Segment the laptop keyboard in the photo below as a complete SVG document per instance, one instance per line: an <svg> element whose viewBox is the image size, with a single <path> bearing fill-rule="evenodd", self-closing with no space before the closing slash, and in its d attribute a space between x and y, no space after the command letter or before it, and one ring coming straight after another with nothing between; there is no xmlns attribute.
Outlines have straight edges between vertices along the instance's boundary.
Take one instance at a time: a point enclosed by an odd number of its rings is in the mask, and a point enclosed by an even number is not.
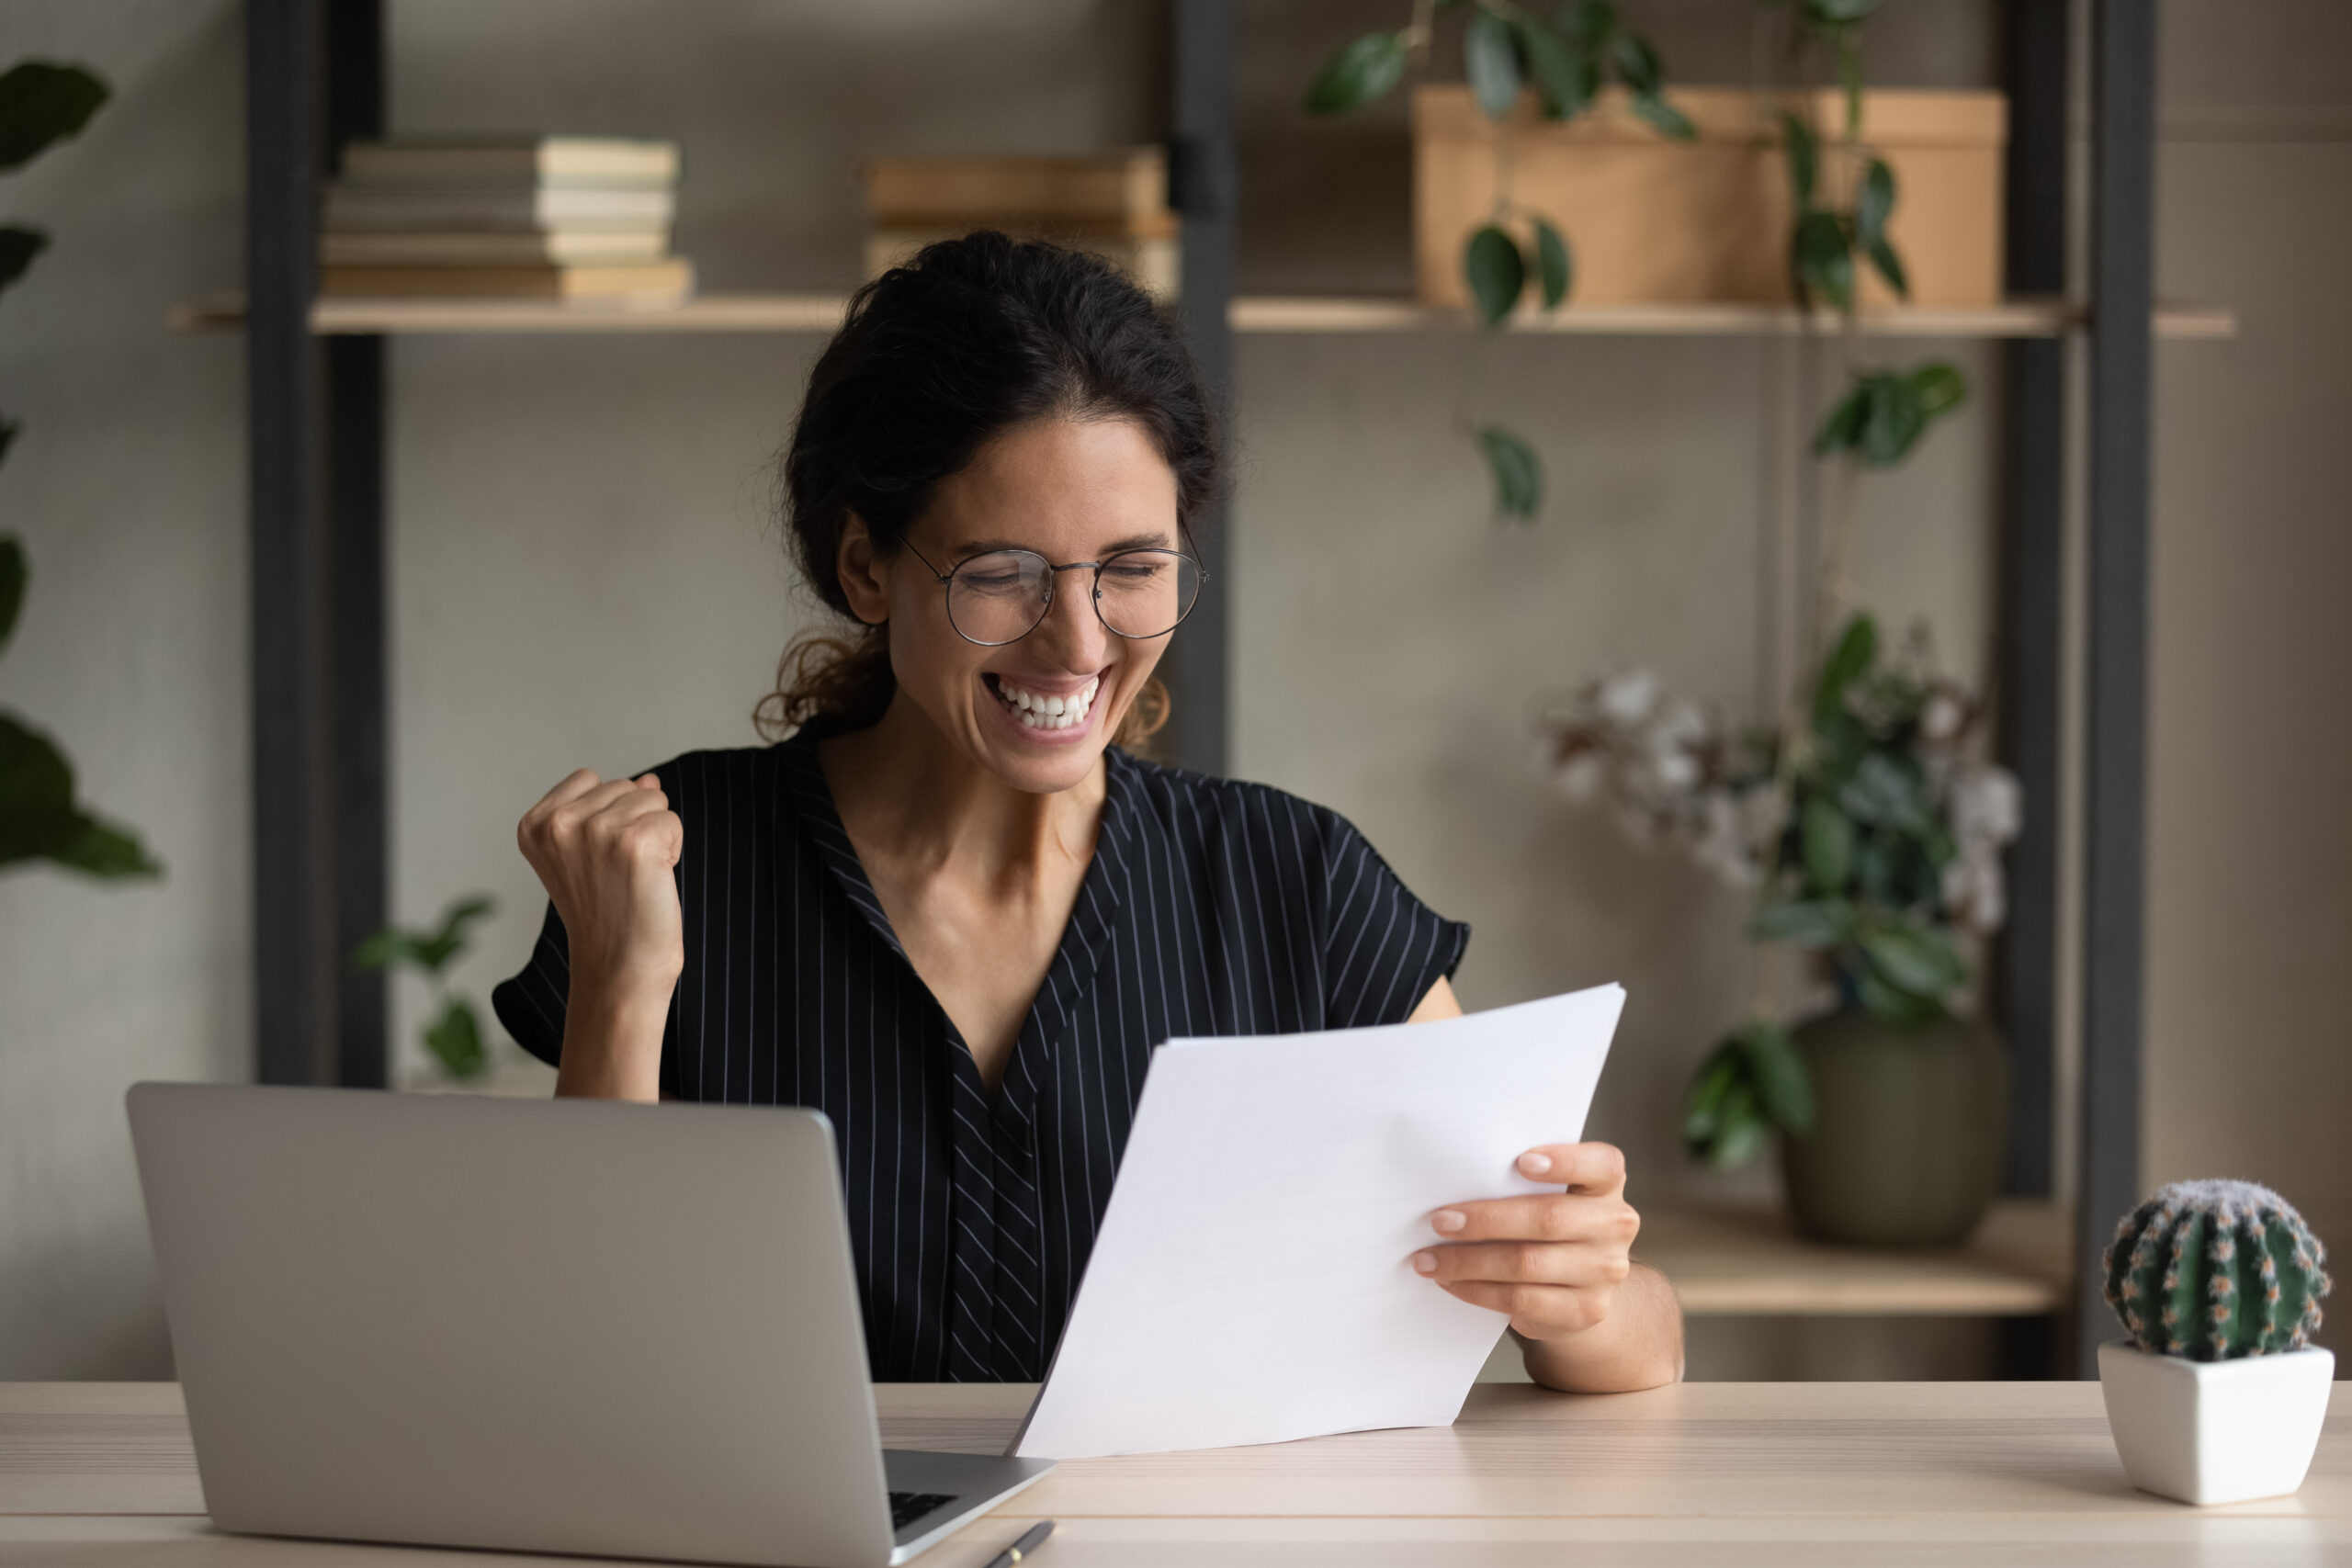
<svg viewBox="0 0 2352 1568"><path fill-rule="evenodd" d="M955 1499L955 1495L892 1491L888 1495L893 1530L901 1529Z"/></svg>

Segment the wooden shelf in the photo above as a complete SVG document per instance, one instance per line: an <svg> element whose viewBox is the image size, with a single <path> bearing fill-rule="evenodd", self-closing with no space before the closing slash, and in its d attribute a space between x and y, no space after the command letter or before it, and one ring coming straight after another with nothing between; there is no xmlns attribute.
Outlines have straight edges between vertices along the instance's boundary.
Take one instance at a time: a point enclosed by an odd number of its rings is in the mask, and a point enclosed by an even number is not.
<svg viewBox="0 0 2352 1568"><path fill-rule="evenodd" d="M614 304L495 299L328 299L313 306L313 330L322 334L656 333L820 333L838 327L847 299L840 294L704 294L674 306L634 307ZM1746 303L1566 306L1555 313L1522 313L1513 329L1536 333L1634 336L1792 336L1807 331L1834 334L1837 318L1823 310L1807 317L1792 307ZM1231 303L1231 324L1238 333L1311 334L1467 331L1473 324L1467 312L1400 298L1239 297ZM1868 312L1865 329L1877 335L1937 338L2018 338L2056 336L2084 324L2082 309L2056 299L2021 299L1983 308L1905 308ZM2155 336L2169 339L2218 339L2235 335L2235 315L2226 308L2161 304L2153 319ZM235 329L243 322L243 299L224 296L175 308L170 324L181 331Z"/></svg>
<svg viewBox="0 0 2352 1568"><path fill-rule="evenodd" d="M1634 1255L1667 1274L1690 1315L2036 1315L2058 1311L2072 1297L2071 1219L2056 1203L2008 1199L1996 1203L1966 1247L1917 1251L1828 1247L1797 1238L1776 1211L1710 1209L1668 1204L1641 1205L1644 1224Z"/></svg>

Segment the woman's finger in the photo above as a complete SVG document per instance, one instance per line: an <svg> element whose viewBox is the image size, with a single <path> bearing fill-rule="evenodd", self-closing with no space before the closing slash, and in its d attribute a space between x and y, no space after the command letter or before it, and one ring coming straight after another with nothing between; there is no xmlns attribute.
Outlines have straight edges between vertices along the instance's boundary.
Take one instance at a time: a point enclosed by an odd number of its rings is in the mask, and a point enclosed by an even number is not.
<svg viewBox="0 0 2352 1568"><path fill-rule="evenodd" d="M1631 1266L1623 1250L1612 1247L1537 1242L1487 1242L1428 1248L1413 1255L1414 1269L1442 1284L1472 1281L1543 1284L1583 1287L1613 1286L1624 1279Z"/></svg>
<svg viewBox="0 0 2352 1568"><path fill-rule="evenodd" d="M594 771L583 768L574 770L552 787L535 805L526 816L544 814L575 800L599 786L604 782Z"/></svg>
<svg viewBox="0 0 2352 1568"><path fill-rule="evenodd" d="M1540 1194L1459 1203L1433 1212L1430 1217L1431 1231L1449 1241L1521 1240L1595 1242L1629 1247L1639 1231L1639 1215L1621 1199L1570 1192Z"/></svg>
<svg viewBox="0 0 2352 1568"><path fill-rule="evenodd" d="M1445 1285L1448 1292L1463 1301L1508 1315L1513 1327L1533 1338L1552 1337L1584 1330L1606 1318L1609 1302L1601 1292L1547 1284L1465 1281Z"/></svg>
<svg viewBox="0 0 2352 1568"><path fill-rule="evenodd" d="M1594 1142L1567 1145L1539 1145L1523 1153L1516 1162L1516 1169L1524 1178L1589 1194L1612 1194L1622 1190L1625 1177L1625 1163L1622 1151L1612 1145Z"/></svg>

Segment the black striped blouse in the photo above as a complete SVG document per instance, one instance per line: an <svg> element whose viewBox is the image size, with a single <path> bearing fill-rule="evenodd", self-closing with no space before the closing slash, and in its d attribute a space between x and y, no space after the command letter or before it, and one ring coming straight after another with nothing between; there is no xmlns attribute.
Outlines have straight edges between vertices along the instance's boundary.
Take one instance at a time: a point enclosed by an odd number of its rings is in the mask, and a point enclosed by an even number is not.
<svg viewBox="0 0 2352 1568"><path fill-rule="evenodd" d="M815 1106L835 1127L873 1376L879 1381L1038 1381L1046 1371L1102 1218L1153 1047L1173 1036L1291 1032L1402 1021L1463 955L1468 928L1437 916L1413 896L1354 828L1334 812L1263 785L1226 782L1107 751L1107 792L1095 847L1068 927L993 1096L944 1012L907 961L842 824L807 734L767 749L692 752L653 770L686 828L680 876L686 962L665 1031L661 1085L671 1099ZM523 1046L551 1064L559 1058L568 984L566 935L551 907L530 963L492 994L498 1018Z"/></svg>

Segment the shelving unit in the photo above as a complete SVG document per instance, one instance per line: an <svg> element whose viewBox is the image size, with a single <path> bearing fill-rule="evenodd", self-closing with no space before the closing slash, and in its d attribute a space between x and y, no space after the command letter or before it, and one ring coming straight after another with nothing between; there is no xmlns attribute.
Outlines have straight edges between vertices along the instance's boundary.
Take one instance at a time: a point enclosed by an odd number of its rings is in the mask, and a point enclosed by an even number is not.
<svg viewBox="0 0 2352 1568"><path fill-rule="evenodd" d="M847 296L812 293L704 294L674 306L650 308L488 299L328 299L313 303L311 330L320 335L650 333L828 333L841 324ZM1513 332L1566 335L1781 337L1837 332L1835 314L1766 304L1694 303L1565 307L1552 313L1528 311L1510 323ZM1235 334L1346 334L1473 331L1477 325L1465 311L1406 299L1367 297L1244 296L1230 300L1227 319ZM2059 298L2012 299L1994 306L1908 308L1869 312L1867 332L1883 337L2013 339L2058 336L2087 326L2087 311ZM2164 302L2153 312L2152 330L2159 339L2222 339L2235 334L2235 316L2224 308ZM243 299L232 296L180 307L170 324L183 331L235 329L244 323Z"/></svg>
<svg viewBox="0 0 2352 1568"><path fill-rule="evenodd" d="M383 978L350 974L339 957L386 919L385 358L389 338L417 333L824 333L842 307L835 295L709 295L673 310L635 312L510 303L318 300L313 254L315 194L344 143L384 130L383 0L248 0L248 307L216 304L185 311L183 325L245 328L250 411L256 1076L264 1081L382 1084L388 1061ZM2137 1198L2145 783L2149 395L2153 340L2228 336L2228 311L2155 303L2152 285L2155 9L2143 0L2090 0L2087 287L2067 304L2070 0L2005 0L2005 83L2010 104L2005 239L2008 302L1981 310L1890 310L1871 323L1887 335L2004 338L2001 671L2004 756L2035 802L2060 797L2069 372L2064 336L2083 335L2088 509L2087 592L2077 633L2087 656L2078 1207L2070 1256L2093 1256L2098 1222ZM1230 389L1233 333L1465 331L1464 317L1396 299L1236 299L1233 0L1171 0L1170 200L1183 219L1182 316L1211 386ZM1997 1000L2012 1052L2008 1191L2046 1196L2053 1188L2060 851L2048 811L2032 814L2010 857L2013 914L1997 955ZM1214 772L1224 766L1230 593L1207 596L1170 653L1179 759ZM1780 336L1828 327L1780 306L1572 307L1524 325L1544 333ZM2079 1278L2074 1291L2076 1367L2092 1367L2101 1308ZM1210 571L1232 582L1221 508L1201 532Z"/></svg>
<svg viewBox="0 0 2352 1568"><path fill-rule="evenodd" d="M2071 1217L2064 1207L2042 1199L1998 1201L1965 1246L1920 1251L1831 1247L1795 1236L1783 1215L1770 1210L1713 1209L1645 1202L1635 1256L1668 1275L1688 1316L2044 1316L2064 1310L2071 1293Z"/></svg>

